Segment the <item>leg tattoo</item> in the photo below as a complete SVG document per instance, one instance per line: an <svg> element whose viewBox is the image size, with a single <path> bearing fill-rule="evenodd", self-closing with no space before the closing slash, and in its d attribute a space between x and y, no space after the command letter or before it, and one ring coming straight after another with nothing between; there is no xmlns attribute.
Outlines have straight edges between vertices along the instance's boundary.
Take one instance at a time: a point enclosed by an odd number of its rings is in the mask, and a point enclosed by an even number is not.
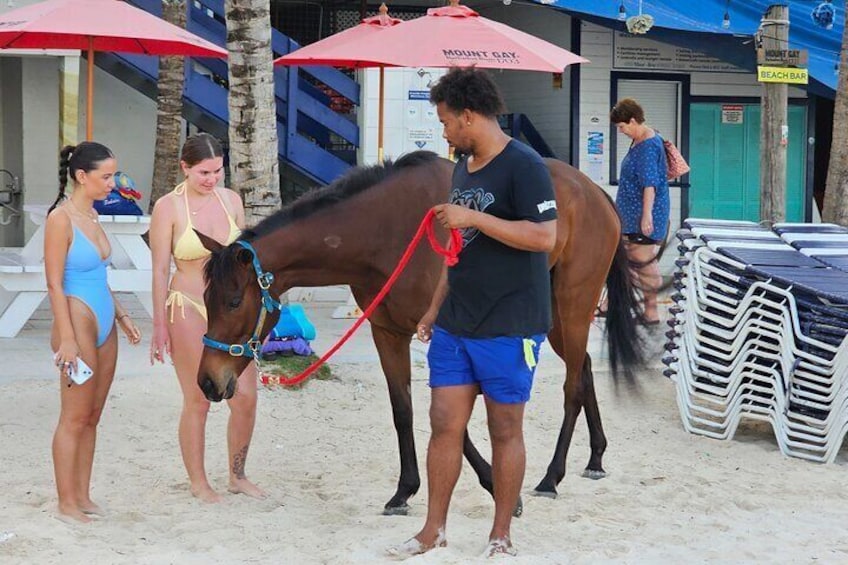
<svg viewBox="0 0 848 565"><path fill-rule="evenodd" d="M234 455L232 465L232 475L238 479L242 479L246 478L244 469L245 467L246 457L249 445L245 445L241 450Z"/></svg>

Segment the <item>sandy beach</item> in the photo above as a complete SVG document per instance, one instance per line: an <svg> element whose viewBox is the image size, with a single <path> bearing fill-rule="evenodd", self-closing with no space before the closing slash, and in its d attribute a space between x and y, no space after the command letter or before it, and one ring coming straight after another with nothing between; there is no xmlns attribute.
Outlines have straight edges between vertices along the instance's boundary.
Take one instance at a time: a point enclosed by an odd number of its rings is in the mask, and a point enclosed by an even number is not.
<svg viewBox="0 0 848 565"><path fill-rule="evenodd" d="M151 368L146 359L151 320L140 317L146 340L136 349L122 340L118 371L99 430L92 497L108 510L108 516L89 525L69 525L56 519L50 445L58 411L57 383L46 348L49 324L46 310L15 339L2 340L4 367L0 373L0 429L3 490L0 499L0 563L178 564L241 563L315 564L388 563L384 548L408 539L421 526L426 510L426 482L412 502L409 517L382 517L381 508L393 492L398 473L398 455L386 389L367 326L331 361L334 380L314 381L297 390L260 388L257 424L247 466L247 475L271 494L264 502L226 493L222 504L208 506L191 497L179 453L176 430L182 398L170 365ZM681 428L672 382L661 376L659 357L640 375L641 391L615 390L600 349L600 329L594 327L591 346L596 362L596 388L609 445L604 462L609 477L596 482L579 477L588 457L588 434L581 416L568 459L568 471L557 499L537 498L529 493L547 467L562 418L564 365L546 348L524 422L528 455L523 517L514 522L513 537L520 556L506 559L515 564L768 562L773 563L848 563L846 461L844 449L833 465L821 465L781 456L768 424L744 423L735 440L723 442L691 435ZM485 544L494 505L466 464L455 493L448 526L448 547L411 559L407 563L477 563ZM207 430L207 470L214 488L226 492L226 405L213 405ZM416 442L422 474L427 441L429 392L423 345L415 342L413 356ZM307 303L307 313L319 331L314 347L319 353L334 343L352 321L331 319L332 303ZM484 454L489 452L482 405L478 403L471 432ZM138 305L129 303L135 315L144 313Z"/></svg>

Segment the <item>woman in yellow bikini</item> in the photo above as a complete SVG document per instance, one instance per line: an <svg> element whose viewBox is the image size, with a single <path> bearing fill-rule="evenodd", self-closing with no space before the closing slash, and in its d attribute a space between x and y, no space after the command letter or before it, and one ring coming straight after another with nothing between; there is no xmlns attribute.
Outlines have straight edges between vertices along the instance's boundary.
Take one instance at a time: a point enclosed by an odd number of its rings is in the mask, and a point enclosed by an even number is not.
<svg viewBox="0 0 848 565"><path fill-rule="evenodd" d="M179 439L182 456L189 477L191 493L205 502L219 502L221 498L208 481L205 470L205 427L210 404L198 386L196 381L207 323L206 310L203 299L205 286L203 267L210 252L204 248L194 229L224 244L234 242L244 225L244 210L239 194L217 186L223 175L223 153L220 143L210 134L198 134L188 138L182 148L180 165L186 180L155 203L150 226L150 242L153 264L154 329L150 355L151 363L164 362L166 353L171 357L183 394L183 406L179 426ZM229 491L264 499L266 493L246 478L244 466L255 422L257 390L256 367L251 363L240 376L236 393L228 402L231 412L228 424ZM171 277L171 258L176 268Z"/></svg>

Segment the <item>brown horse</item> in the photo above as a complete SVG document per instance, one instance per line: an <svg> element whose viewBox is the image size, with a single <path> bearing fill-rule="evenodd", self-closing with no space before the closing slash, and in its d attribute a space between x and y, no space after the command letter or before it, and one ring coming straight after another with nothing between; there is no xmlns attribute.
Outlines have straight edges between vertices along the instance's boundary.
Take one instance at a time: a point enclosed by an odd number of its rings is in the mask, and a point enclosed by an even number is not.
<svg viewBox="0 0 848 565"><path fill-rule="evenodd" d="M415 152L381 165L357 168L325 188L313 191L264 221L226 248L203 236L204 243L213 253L206 267L209 325L197 381L207 398L216 402L233 395L236 379L252 356L250 351L270 330L278 318L274 297L295 286L349 285L359 306L365 310L386 281L426 212L435 204L447 201L454 164L429 152ZM633 366L641 360L636 329L638 309L621 240L619 219L611 199L582 173L560 161L547 160L555 186L559 218L556 249L550 254L554 323L548 337L553 349L566 362L565 415L550 466L535 490L539 494L556 497L556 487L565 475L566 456L578 415L584 408L590 435L591 456L583 476L603 478L602 456L607 445L596 400L587 342L594 310L605 282L610 295L607 328L611 365ZM428 306L440 274L442 259L422 244L387 297L370 318L371 330L387 382L400 451L400 476L396 492L384 507L385 514L406 514L408 499L418 491L420 480L413 436L410 343L418 322ZM464 452L485 489L492 491L491 469L466 434Z"/></svg>

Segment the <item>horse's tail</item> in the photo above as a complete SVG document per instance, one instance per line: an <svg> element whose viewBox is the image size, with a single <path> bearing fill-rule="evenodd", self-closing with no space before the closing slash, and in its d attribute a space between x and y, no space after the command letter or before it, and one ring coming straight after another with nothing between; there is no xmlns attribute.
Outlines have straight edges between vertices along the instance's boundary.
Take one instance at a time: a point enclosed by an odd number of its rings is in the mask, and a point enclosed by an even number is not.
<svg viewBox="0 0 848 565"><path fill-rule="evenodd" d="M623 241L619 240L612 264L607 275L607 296L606 333L611 371L614 377L623 374L628 381L633 381L633 370L644 365L643 344L637 329L644 318L638 295L631 279L632 274Z"/></svg>

